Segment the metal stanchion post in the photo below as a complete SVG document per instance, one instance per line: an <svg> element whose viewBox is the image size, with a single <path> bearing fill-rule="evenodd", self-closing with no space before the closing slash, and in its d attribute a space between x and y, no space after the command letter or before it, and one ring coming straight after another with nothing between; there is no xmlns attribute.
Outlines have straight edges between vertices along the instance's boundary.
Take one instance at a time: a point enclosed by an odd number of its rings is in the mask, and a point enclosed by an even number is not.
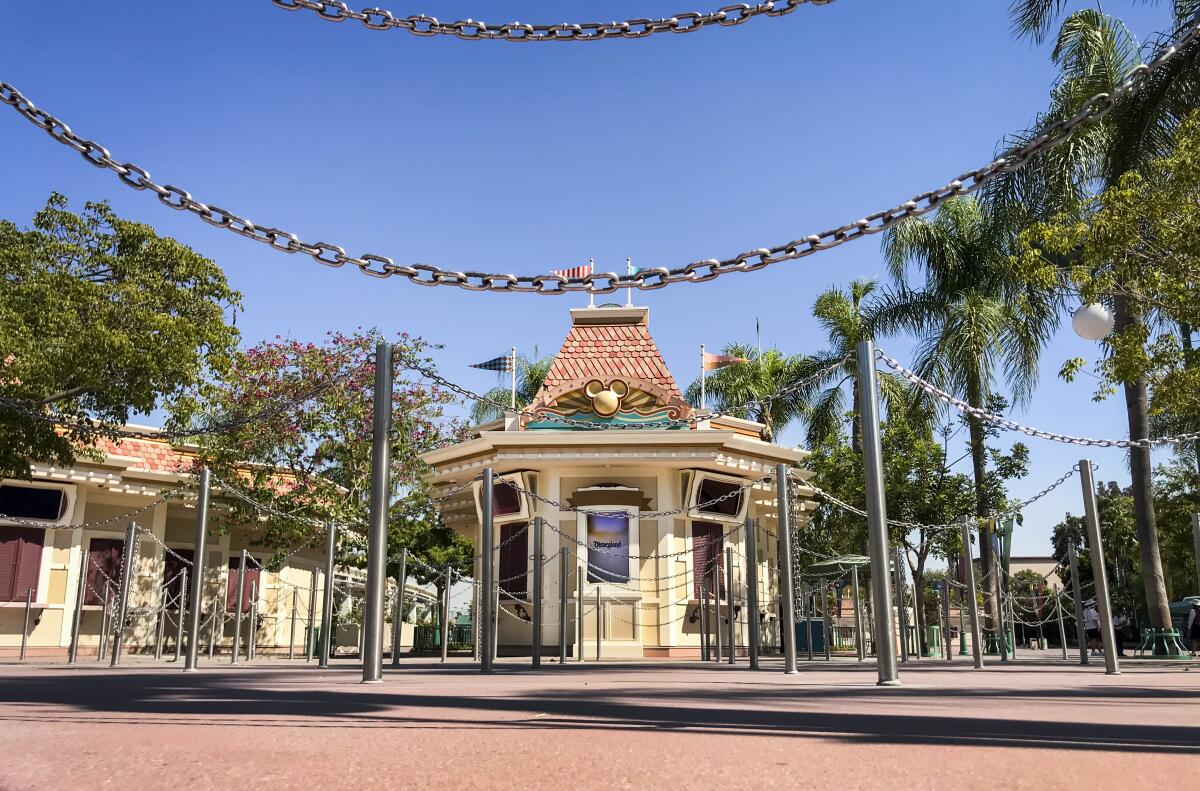
<svg viewBox="0 0 1200 791"><path fill-rule="evenodd" d="M1080 586L1077 554L1073 540L1068 540L1068 548L1069 564L1071 575L1074 598L1074 611L1078 645L1080 657L1080 664L1087 665L1089 661L1085 628L1083 623L1081 586Z"/></svg>
<svg viewBox="0 0 1200 791"><path fill-rule="evenodd" d="M1062 610L1061 596L1058 587L1054 585L1053 589L1055 598L1057 619L1063 661L1068 660L1068 653L1065 629Z"/></svg>
<svg viewBox="0 0 1200 791"><path fill-rule="evenodd" d="M117 666L120 662L126 628L125 622L128 611L128 603L131 584L134 577L134 564L136 556L136 542L139 528L136 522L130 522L126 529L122 571L120 577L120 586L114 643L110 666Z"/></svg>
<svg viewBox="0 0 1200 791"><path fill-rule="evenodd" d="M247 651L247 660L254 660L256 656L257 621L258 609L258 590L257 583L252 581L250 585L250 611L248 620Z"/></svg>
<svg viewBox="0 0 1200 791"><path fill-rule="evenodd" d="M481 623L481 672L492 672L493 658L492 650L493 640L493 629L492 592L494 583L493 566L493 505L494 487L493 472L491 468L486 468L483 472L481 491L481 508L482 512L480 549L481 567L480 605Z"/></svg>
<svg viewBox="0 0 1200 791"><path fill-rule="evenodd" d="M204 569L206 551L207 523L210 492L210 473L208 469L201 469L199 476L199 487L194 538L191 593L189 599L191 606L188 632L189 638L184 670L188 672L195 671L197 666L197 655L200 638ZM185 588L181 587L181 597Z"/></svg>
<svg viewBox="0 0 1200 791"><path fill-rule="evenodd" d="M732 548L727 546L725 550L726 568L726 588L727 630L728 664L734 665L736 661L735 639L734 596L733 585L734 581Z"/></svg>
<svg viewBox="0 0 1200 791"><path fill-rule="evenodd" d="M110 604L111 586L106 578L104 585L104 597L102 605L101 622L101 631L97 657L97 661L101 661L105 658L106 654L111 614L110 611Z"/></svg>
<svg viewBox="0 0 1200 791"><path fill-rule="evenodd" d="M560 551L559 608L559 633L558 637L560 666L567 662L567 650L566 646L567 634L568 589L569 577L569 558L565 547L561 547Z"/></svg>
<svg viewBox="0 0 1200 791"><path fill-rule="evenodd" d="M576 639L578 648L577 662L584 662L584 588L585 568L582 564L578 566L576 635Z"/></svg>
<svg viewBox="0 0 1200 791"><path fill-rule="evenodd" d="M752 518L748 518L745 525L745 533L747 557L746 562L746 573L748 644L749 666L751 670L759 669L760 632L759 627L758 575L756 544L757 522Z"/></svg>
<svg viewBox="0 0 1200 791"><path fill-rule="evenodd" d="M183 638L183 632L184 620L186 609L184 597L187 590L188 575L186 570L181 571L179 599L177 609L176 632L175 638L174 661L179 662L181 657Z"/></svg>
<svg viewBox="0 0 1200 791"><path fill-rule="evenodd" d="M290 621L289 648L289 660L294 660L295 656L295 639L298 603L298 591L293 585L292 590L292 601Z"/></svg>
<svg viewBox="0 0 1200 791"><path fill-rule="evenodd" d="M700 594L698 598L698 607L700 615L701 647L701 660L705 662L710 661L709 639L708 632L709 627L708 620L707 593L707 588L704 579L701 582Z"/></svg>
<svg viewBox="0 0 1200 791"><path fill-rule="evenodd" d="M859 406L866 485L872 593L871 599L875 614L875 645L879 685L899 685L899 678L895 660L895 646L892 616L892 599L887 570L889 557L886 508L883 474L881 441L879 429L878 390L874 342L864 341L857 344L856 352L859 377Z"/></svg>
<svg viewBox="0 0 1200 791"><path fill-rule="evenodd" d="M596 597L595 603L596 611L596 660L598 663L601 659L602 623L602 607L600 586L598 584L595 591Z"/></svg>
<svg viewBox="0 0 1200 791"><path fill-rule="evenodd" d="M893 560L894 566L895 589L896 591L899 628L901 637L900 642L900 658L902 663L907 663L909 659L909 638L906 594L907 588L903 563L902 551L900 547L896 547Z"/></svg>
<svg viewBox="0 0 1200 791"><path fill-rule="evenodd" d="M377 344L375 355L375 379L373 397L374 404L367 559L367 578L363 620L362 683L377 683L382 681L382 663L387 551L387 522L390 493L391 440L393 388L393 348L385 340Z"/></svg>
<svg viewBox="0 0 1200 791"><path fill-rule="evenodd" d="M325 564L323 584L322 609L320 645L320 655L318 661L318 668L323 669L329 668L333 636L332 619L333 615L334 577L334 566L337 536L337 526L330 522L327 526L327 538Z"/></svg>
<svg viewBox="0 0 1200 791"><path fill-rule="evenodd" d="M165 637L167 593L164 589L160 591L160 600L157 615L156 636L154 657L156 661L161 659Z"/></svg>
<svg viewBox="0 0 1200 791"><path fill-rule="evenodd" d="M950 616L949 612L950 598L949 592L950 586L949 577L948 575L942 586L942 616L944 635L943 641L945 654L944 659L947 661L952 661L953 639L952 641Z"/></svg>
<svg viewBox="0 0 1200 791"><path fill-rule="evenodd" d="M967 581L967 598L971 631L971 645L975 669L980 669L984 668L983 652L978 612L976 583L970 536L970 517L960 517L961 529L961 538L963 546L963 559ZM964 604L960 601L960 613Z"/></svg>
<svg viewBox="0 0 1200 791"><path fill-rule="evenodd" d="M807 657L810 663L813 659L813 637L812 622L815 618L816 612L816 608L815 595L810 587L805 586L802 593L804 605Z"/></svg>
<svg viewBox="0 0 1200 791"><path fill-rule="evenodd" d="M245 575L247 555L246 550L242 549L240 555L240 560L237 581L236 612L234 620L235 625L231 656L231 665L237 665L240 661L239 656L241 648L241 630L245 600Z"/></svg>
<svg viewBox="0 0 1200 791"><path fill-rule="evenodd" d="M865 653L863 641L864 636L862 625L860 601L860 593L857 566L852 566L851 570L852 582L852 602L854 610L854 625L857 661L863 661L865 658Z"/></svg>
<svg viewBox="0 0 1200 791"><path fill-rule="evenodd" d="M448 566L445 573L445 590L442 605L442 629L441 652L440 660L443 664L447 661L450 630L450 597L452 582L452 575L451 568Z"/></svg>
<svg viewBox="0 0 1200 791"><path fill-rule="evenodd" d="M713 571L713 580L711 590L712 597L713 633L715 650L714 661L718 663L722 661L722 623L720 598L721 570L719 564L714 564Z"/></svg>
<svg viewBox="0 0 1200 791"><path fill-rule="evenodd" d="M544 561L543 552L543 518L539 516L534 518L533 585L533 599L531 633L531 667L536 668L540 667L541 661L542 635L543 565Z"/></svg>
<svg viewBox="0 0 1200 791"><path fill-rule="evenodd" d="M402 635L404 618L403 611L405 592L407 580L407 563L408 547L403 547L401 553L400 565L397 577L397 591L395 612L393 618L393 633L391 662L392 666L398 666L401 649Z"/></svg>
<svg viewBox="0 0 1200 791"><path fill-rule="evenodd" d="M785 674L797 673L795 635L795 611L791 538L791 501L789 487L789 473L787 464L776 464L776 481L779 535L779 566L782 626L782 633L784 637Z"/></svg>
<svg viewBox="0 0 1200 791"><path fill-rule="evenodd" d="M213 602L213 611L210 617L209 640L209 645L208 656L210 661L214 660L218 630L223 631L224 623L224 618L216 600Z"/></svg>
<svg viewBox="0 0 1200 791"><path fill-rule="evenodd" d="M30 625L33 593L32 588L28 588L24 609L24 617L19 656L19 661L23 662L26 658L28 637L30 629Z"/></svg>
<svg viewBox="0 0 1200 791"><path fill-rule="evenodd" d="M995 591L998 597L995 603L997 639L998 649L1001 663L1009 662L1007 631L1004 619L1004 603L1003 598L1004 582L1002 569L1001 552L993 551L994 566L993 573L996 577Z"/></svg>
<svg viewBox="0 0 1200 791"><path fill-rule="evenodd" d="M493 595L492 620L490 624L492 631L492 637L490 645L491 656L493 661L498 657L498 638L500 619L500 583L495 583L493 590Z"/></svg>
<svg viewBox="0 0 1200 791"><path fill-rule="evenodd" d="M309 598L305 648L306 662L311 662L316 652L315 639L318 573L315 567L310 572L310 594Z"/></svg>
<svg viewBox="0 0 1200 791"><path fill-rule="evenodd" d="M68 654L68 665L77 664L83 605L86 595L86 583L88 564L87 551L81 551L81 561L79 582L77 588L72 624L71 641Z"/></svg>
<svg viewBox="0 0 1200 791"><path fill-rule="evenodd" d="M831 660L832 619L829 614L829 604L830 600L829 593L827 586L822 583L821 590L822 621L824 636L824 652L826 661Z"/></svg>
<svg viewBox="0 0 1200 791"><path fill-rule="evenodd" d="M1089 459L1082 459L1079 464L1092 569L1100 620L1100 630L1104 654L1106 675L1116 675L1120 673L1117 656L1111 604L1104 558L1101 531L1095 497L1092 465Z"/></svg>
<svg viewBox="0 0 1200 791"><path fill-rule="evenodd" d="M914 648L917 659L923 658L928 647L925 640L925 629L926 623L924 609L923 590L919 590L915 581L909 586L913 607L913 620Z"/></svg>

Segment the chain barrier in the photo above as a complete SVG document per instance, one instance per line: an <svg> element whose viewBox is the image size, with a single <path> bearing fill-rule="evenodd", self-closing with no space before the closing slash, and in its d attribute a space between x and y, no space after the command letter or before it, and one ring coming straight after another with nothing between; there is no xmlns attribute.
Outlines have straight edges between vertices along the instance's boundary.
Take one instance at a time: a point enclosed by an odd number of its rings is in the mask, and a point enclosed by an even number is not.
<svg viewBox="0 0 1200 791"><path fill-rule="evenodd" d="M758 16L777 18L793 13L802 5L827 5L834 0L768 0L756 4L742 3L727 5L710 12L682 12L666 18L635 18L622 21L545 24L510 23L498 24L471 19L442 23L435 17L422 14L398 16L387 10L375 7L355 11L341 0L271 0L276 7L289 11L308 10L327 22L357 21L371 31L401 30L419 37L450 36L469 41L487 40L517 42L546 41L574 42L613 39L638 39L660 33L691 33L711 26L726 27L738 26Z"/></svg>
<svg viewBox="0 0 1200 791"><path fill-rule="evenodd" d="M1025 434L1032 437L1073 445L1109 448L1149 448L1155 445L1175 445L1200 440L1200 432L1193 432L1170 436L1140 439L1103 439L1080 437L1029 427L981 408L972 406L943 389L921 377L881 351L877 351L878 358L901 376L931 395L966 415L1005 429Z"/></svg>
<svg viewBox="0 0 1200 791"><path fill-rule="evenodd" d="M848 354L819 370L781 388L773 394L719 410L693 414L684 419L655 421L636 424L607 424L526 410L514 410L509 403L501 402L470 390L446 379L428 366L400 363L404 368L422 375L439 386L470 400L485 404L501 411L532 420L552 422L589 430L649 430L682 428L727 416L733 416L756 404L769 404L779 399L806 388L841 367L854 358L854 354Z"/></svg>
<svg viewBox="0 0 1200 791"><path fill-rule="evenodd" d="M0 519L7 523L54 530L95 529L118 522L128 520L154 508L166 502L173 497L190 488L185 486L175 488L160 494L159 498L148 504L132 511L104 519L91 522L63 525L51 525L39 520L31 519L0 514Z"/></svg>
<svg viewBox="0 0 1200 791"><path fill-rule="evenodd" d="M640 519L652 520L689 513L714 506L724 501L741 495L758 484L771 481L773 476L767 475L749 482L725 494L711 500L686 508L658 511L639 512L635 515ZM519 493L564 512L582 513L588 515L618 517L631 516L627 511L598 511L568 505L539 495L522 487L512 480L500 480L499 483L505 484ZM735 534L742 526L739 525L728 534Z"/></svg>
<svg viewBox="0 0 1200 791"><path fill-rule="evenodd" d="M1103 118L1120 99L1141 89L1157 71L1172 61L1200 35L1200 18L1184 25L1173 40L1157 48L1150 60L1131 69L1111 92L1098 94L1085 101L1075 116L1052 123L1026 143L1008 148L986 166L967 171L943 186L919 194L892 208L878 211L844 225L771 247L754 248L723 260L707 259L676 268L650 267L631 274L606 272L571 278L553 274L529 275L446 270L426 264L401 265L382 255L368 253L358 257L347 255L344 247L326 242L304 243L295 233L255 223L226 209L200 202L178 186L157 184L143 166L116 161L104 146L75 134L65 122L36 106L13 86L0 81L0 101L96 167L113 171L124 185L139 191L150 190L167 207L192 213L205 222L289 254L303 253L318 263L337 268L350 264L366 275L381 278L400 276L419 286L456 286L465 290L556 295L577 293L610 294L622 289L652 290L683 282L706 282L729 273L756 271L777 263L806 257L885 230L908 218L923 216L939 207L948 198L974 193L996 176L1021 169L1035 156L1070 139L1078 126ZM471 32L479 31L478 23L472 23Z"/></svg>

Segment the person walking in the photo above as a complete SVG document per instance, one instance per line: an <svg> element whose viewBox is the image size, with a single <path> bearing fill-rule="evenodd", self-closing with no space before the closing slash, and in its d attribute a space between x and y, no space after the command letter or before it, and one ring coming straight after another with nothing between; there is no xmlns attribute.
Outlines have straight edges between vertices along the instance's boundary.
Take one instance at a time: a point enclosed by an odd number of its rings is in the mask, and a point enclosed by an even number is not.
<svg viewBox="0 0 1200 791"><path fill-rule="evenodd" d="M1113 617L1113 627L1116 646L1118 656L1122 657L1126 656L1124 651L1123 644L1131 624L1130 620L1123 610L1118 610Z"/></svg>
<svg viewBox="0 0 1200 791"><path fill-rule="evenodd" d="M1200 656L1200 600L1192 601L1192 606L1188 616L1187 625L1187 631L1190 638L1192 652L1193 656Z"/></svg>
<svg viewBox="0 0 1200 791"><path fill-rule="evenodd" d="M1099 625L1099 615L1094 597L1084 602L1083 618L1087 642L1092 656L1100 655L1101 639Z"/></svg>

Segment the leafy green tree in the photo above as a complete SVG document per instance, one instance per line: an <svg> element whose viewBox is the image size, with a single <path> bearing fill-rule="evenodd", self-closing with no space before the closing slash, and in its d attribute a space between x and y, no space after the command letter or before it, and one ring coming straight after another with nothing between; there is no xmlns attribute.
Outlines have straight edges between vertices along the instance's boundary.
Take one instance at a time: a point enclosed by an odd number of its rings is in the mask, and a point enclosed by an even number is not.
<svg viewBox="0 0 1200 791"><path fill-rule="evenodd" d="M69 212L67 198L55 193L25 231L8 221L0 221L0 279L5 289L0 304L0 416L0 476L28 478L30 459L71 466L78 452L126 423L132 413L149 413L195 388L211 373L226 371L239 336L230 321L240 305L240 295L229 287L221 268L173 239L159 236L148 226L118 218L106 203L87 203L81 215ZM73 426L65 429L55 428L55 419ZM91 428L74 428L79 422L91 422Z"/></svg>
<svg viewBox="0 0 1200 791"><path fill-rule="evenodd" d="M1123 609L1132 613L1143 612L1138 594L1140 575L1135 560L1138 554L1136 520L1131 489L1111 481L1098 483L1096 497L1098 517L1100 521L1105 560L1105 567L1114 608ZM1070 571L1068 546L1073 544L1076 549L1080 578L1079 582L1085 599L1095 596L1092 555L1087 546L1086 524L1082 516L1068 514L1052 530L1053 555L1059 566L1059 575L1068 594L1072 595L1073 580Z"/></svg>
<svg viewBox="0 0 1200 791"><path fill-rule="evenodd" d="M912 218L893 226L884 236L883 249L896 288L881 300L875 315L876 328L882 333L909 332L919 339L914 367L919 375L980 409L994 403L1002 385L1009 389L1018 403L1028 402L1037 383L1041 350L1059 324L1058 299L1054 291L1016 277L1005 255L1010 248L1010 231L978 201L968 196L946 200L933 219ZM989 496L986 440L989 430L984 420L967 418L977 517L985 517L996 509ZM993 602L990 614L995 618L998 593L993 576L986 598ZM981 560L986 568L991 568L991 546L981 541Z"/></svg>
<svg viewBox="0 0 1200 791"><path fill-rule="evenodd" d="M198 460L219 479L238 488L260 504L300 517L292 520L270 515L264 523L262 542L281 551L308 544L320 545L326 521L365 526L369 510L374 401L371 395L375 372L372 352L382 335L374 331L349 335L331 332L322 345L278 338L237 354L227 375L209 385L203 398L181 403L172 419L183 426L210 415L245 412L253 404L273 404L275 408L262 412L259 419L198 439ZM393 384L389 547L409 546L423 561L436 564L453 558L464 545L439 522L419 455L461 435L461 426L444 414L453 397L442 389L396 375ZM398 369L406 358L425 363L426 342L402 333L394 346ZM233 498L224 498L232 508L223 524L242 523L259 515L255 507ZM361 561L366 543L359 533L343 543L345 562Z"/></svg>
<svg viewBox="0 0 1200 791"><path fill-rule="evenodd" d="M1182 460L1177 459L1172 463L1155 468L1155 511L1161 534L1161 547L1164 559L1164 579L1168 594L1174 601L1189 595L1200 595L1200 581L1197 577L1197 567L1192 529L1192 514L1200 513L1200 472Z"/></svg>
<svg viewBox="0 0 1200 791"><path fill-rule="evenodd" d="M532 403L543 384L553 362L554 355L542 357L536 345L531 356L518 354L516 358L516 400L519 408L527 406ZM484 423L503 417L503 410L491 403L477 401L472 405L471 417L477 423ZM490 401L506 405L512 401L510 373L500 373L499 378L504 380L504 384L499 384L484 394Z"/></svg>
<svg viewBox="0 0 1200 791"><path fill-rule="evenodd" d="M1077 131L1069 143L1038 156L1026 167L996 179L988 186L987 195L993 209L1021 225L1054 220L1058 225L1085 218L1094 212L1096 195L1108 189L1132 186L1125 176L1154 169L1151 164L1172 152L1185 125L1181 123L1196 107L1197 85L1200 78L1200 45L1193 43L1182 49L1170 63L1156 71L1139 91L1118 98L1103 119ZM1047 110L1011 142L1022 144L1032 140L1045 126L1073 117L1094 94L1111 94L1132 69L1142 64L1142 53L1137 41L1120 20L1097 9L1087 8L1067 15L1059 30L1051 56L1061 71ZM1149 447L1130 450L1130 464L1145 593L1151 625L1162 630L1171 624L1158 541ZM1112 359L1139 358L1150 334L1154 306L1136 286L1144 277L1129 283L1118 277L1107 294L1098 288L1082 295L1087 300L1103 299L1115 307L1116 331ZM1151 381L1137 367L1113 366L1125 395L1130 439L1148 437ZM1019 0L1011 6L1016 33L1041 41L1067 4L1064 0ZM1175 28L1187 23L1197 10L1197 0L1177 0L1171 4ZM1055 255L1062 264L1075 260L1076 250L1059 248ZM1103 266L1105 262L1092 258L1093 265Z"/></svg>
<svg viewBox="0 0 1200 791"><path fill-rule="evenodd" d="M720 369L705 379L706 395L712 406L718 410L761 423L765 426L762 433L765 441L773 441L792 423L806 414L808 409L807 394L804 389L795 390L779 395L784 389L800 380L810 370L808 361L801 357L786 355L775 349L760 350L755 346L734 343L723 348L722 354L746 359L747 363L736 363ZM694 406L699 406L700 379L689 385L684 395L685 400Z"/></svg>

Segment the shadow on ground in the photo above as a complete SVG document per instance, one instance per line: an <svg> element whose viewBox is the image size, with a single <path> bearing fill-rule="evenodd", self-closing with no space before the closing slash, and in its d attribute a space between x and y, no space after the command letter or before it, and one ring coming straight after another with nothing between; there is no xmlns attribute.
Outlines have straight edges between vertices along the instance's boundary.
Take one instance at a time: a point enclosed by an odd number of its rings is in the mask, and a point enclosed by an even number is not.
<svg viewBox="0 0 1200 791"><path fill-rule="evenodd" d="M343 667L329 671L272 668L206 669L197 675L128 669L113 673L79 670L0 676L0 720L26 720L271 727L315 727L472 728L673 731L831 739L864 743L931 744L1130 751L1157 753L1195 753L1200 742L1200 727L1075 721L1089 716L1078 704L1106 704L1120 708L1142 706L1200 706L1200 689L1116 685L1042 684L1026 690L982 676L964 676L962 687L913 685L883 690L866 683L874 674L837 686L815 669L787 684L765 683L770 674L733 673L717 667L691 664L672 668L688 675L671 679L669 666L552 665L539 673L511 667L485 679L471 666L418 665L389 669L384 686L361 686L358 667ZM1046 718L992 719L967 715L974 700L1012 698L1012 711L1036 710ZM906 675L917 677L922 668L912 667ZM623 678L637 684L613 687ZM418 682L406 690L405 678Z"/></svg>

